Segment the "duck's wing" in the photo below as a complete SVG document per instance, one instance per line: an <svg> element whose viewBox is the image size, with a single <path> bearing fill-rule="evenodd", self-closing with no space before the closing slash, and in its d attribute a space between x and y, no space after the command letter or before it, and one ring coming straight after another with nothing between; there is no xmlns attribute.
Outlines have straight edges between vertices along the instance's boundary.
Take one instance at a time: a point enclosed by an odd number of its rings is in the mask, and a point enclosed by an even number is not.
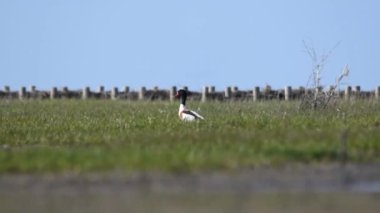
<svg viewBox="0 0 380 213"><path fill-rule="evenodd" d="M184 110L183 113L189 115L193 116L195 119L200 119L204 120L204 117L200 115L196 112L191 110Z"/></svg>

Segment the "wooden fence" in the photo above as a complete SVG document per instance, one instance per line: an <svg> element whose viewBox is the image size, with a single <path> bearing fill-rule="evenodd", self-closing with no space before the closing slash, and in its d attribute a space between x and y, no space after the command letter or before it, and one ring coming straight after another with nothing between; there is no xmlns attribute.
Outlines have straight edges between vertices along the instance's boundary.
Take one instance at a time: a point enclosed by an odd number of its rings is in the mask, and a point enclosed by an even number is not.
<svg viewBox="0 0 380 213"><path fill-rule="evenodd" d="M177 91L177 87L174 86L169 89L160 89L156 87L149 89L142 87L137 90L132 90L127 86L120 90L119 88L115 87L107 91L104 86L100 86L97 90L93 91L88 87L78 90L69 90L68 86L60 89L54 87L49 91L37 90L36 86L31 86L28 91L26 87L22 87L17 91L11 91L10 86L4 86L2 91L0 88L0 99L18 99L22 100L35 99L100 99L123 100L166 100L175 101L174 97ZM201 91L195 91L189 90L189 100L203 101L203 102L212 100L213 101L252 101L275 100L283 100L288 101L301 99L304 95L313 93L313 90L303 88L305 87L293 88L289 86L282 89L273 90L269 85L263 88L255 87L251 90L239 90L238 87L227 87L222 91L216 91L215 86L204 86ZM346 100L354 99L365 100L380 100L380 86L371 91L361 91L360 86L353 87L348 86L342 91L335 91L336 96ZM322 88L319 89L323 92Z"/></svg>

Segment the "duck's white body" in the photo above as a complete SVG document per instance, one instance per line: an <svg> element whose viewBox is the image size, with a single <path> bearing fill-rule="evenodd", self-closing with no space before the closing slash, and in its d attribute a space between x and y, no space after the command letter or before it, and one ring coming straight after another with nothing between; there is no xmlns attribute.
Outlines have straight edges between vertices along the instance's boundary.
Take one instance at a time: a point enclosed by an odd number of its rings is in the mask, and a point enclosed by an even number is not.
<svg viewBox="0 0 380 213"><path fill-rule="evenodd" d="M204 119L203 116L199 115L198 113L188 109L186 107L187 91L182 89L178 91L176 97L179 97L180 99L180 104L178 114L180 119L184 121L193 121L201 119L202 120Z"/></svg>
<svg viewBox="0 0 380 213"><path fill-rule="evenodd" d="M204 118L196 112L191 110L188 110L185 105L181 104L180 103L179 110L178 114L181 120L186 121L194 121L198 119L199 119L203 120Z"/></svg>

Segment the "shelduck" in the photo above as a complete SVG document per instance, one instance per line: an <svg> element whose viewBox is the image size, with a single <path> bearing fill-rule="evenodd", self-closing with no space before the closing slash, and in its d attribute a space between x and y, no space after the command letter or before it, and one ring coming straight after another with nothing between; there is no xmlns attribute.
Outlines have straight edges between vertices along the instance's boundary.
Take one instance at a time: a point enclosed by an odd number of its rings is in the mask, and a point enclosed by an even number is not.
<svg viewBox="0 0 380 213"><path fill-rule="evenodd" d="M204 117L198 114L197 112L190 110L186 108L186 102L187 96L188 94L186 90L182 89L180 89L179 91L178 89L176 96L174 97L180 98L180 103L179 110L178 114L180 119L184 121L191 121L200 120L204 120Z"/></svg>

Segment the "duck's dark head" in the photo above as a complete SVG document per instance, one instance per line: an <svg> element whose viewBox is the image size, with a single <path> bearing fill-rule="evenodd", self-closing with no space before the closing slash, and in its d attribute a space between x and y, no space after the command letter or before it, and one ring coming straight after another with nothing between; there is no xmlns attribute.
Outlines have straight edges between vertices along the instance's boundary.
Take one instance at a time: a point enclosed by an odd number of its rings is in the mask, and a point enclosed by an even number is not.
<svg viewBox="0 0 380 213"><path fill-rule="evenodd" d="M178 90L176 95L175 96L176 98L180 98L180 100L181 104L185 105L186 103L186 101L188 93L186 90L182 89Z"/></svg>

